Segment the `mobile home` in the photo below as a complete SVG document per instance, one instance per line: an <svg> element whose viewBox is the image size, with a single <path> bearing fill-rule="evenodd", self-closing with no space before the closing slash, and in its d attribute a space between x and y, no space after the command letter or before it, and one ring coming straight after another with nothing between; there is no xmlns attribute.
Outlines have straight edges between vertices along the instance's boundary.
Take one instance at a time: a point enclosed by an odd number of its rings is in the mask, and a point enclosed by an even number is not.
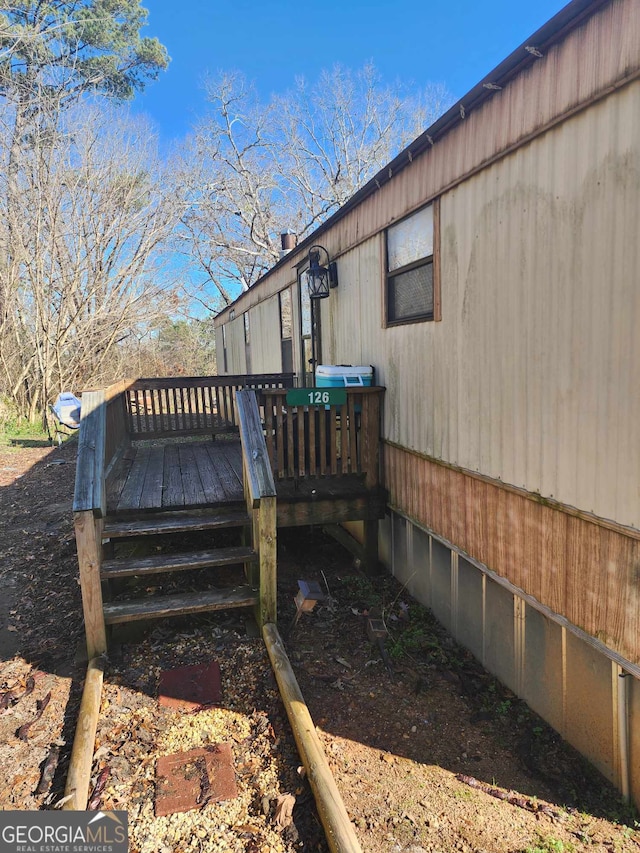
<svg viewBox="0 0 640 853"><path fill-rule="evenodd" d="M388 512L379 529L380 558L478 659L594 763L626 795L640 803L640 269L640 6L636 0L574 0L506 59L319 228L215 319L218 366L230 374L295 371L300 384L313 385L315 365L373 365L376 383L386 387L382 427L382 479L388 493ZM309 300L307 271L311 245L321 245L336 264L337 284L325 299Z"/></svg>

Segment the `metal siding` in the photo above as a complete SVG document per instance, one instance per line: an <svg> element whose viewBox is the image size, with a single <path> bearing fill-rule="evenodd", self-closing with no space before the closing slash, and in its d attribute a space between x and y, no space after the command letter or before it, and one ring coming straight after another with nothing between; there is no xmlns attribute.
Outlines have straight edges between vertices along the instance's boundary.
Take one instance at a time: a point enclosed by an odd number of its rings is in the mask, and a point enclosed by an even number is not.
<svg viewBox="0 0 640 853"><path fill-rule="evenodd" d="M443 230L443 325L456 319L460 332L456 378L459 416L457 442L448 443L444 459L630 526L640 527L640 394L640 344L635 330L640 320L640 289L636 286L640 257L637 227L640 204L640 83L636 83L569 121L444 196L441 203ZM399 442L428 452L428 437L404 430ZM436 397L433 407L445 421L446 409Z"/></svg>
<svg viewBox="0 0 640 853"><path fill-rule="evenodd" d="M562 733L564 729L564 696L562 646L562 628L543 614L527 605L526 610L524 668L522 681L523 689L522 696L530 707L558 731Z"/></svg>
<svg viewBox="0 0 640 853"><path fill-rule="evenodd" d="M518 692L517 678L518 674L514 630L514 596L510 591L491 582L486 584L485 610L484 665L487 669L498 677L500 681L516 693Z"/></svg>
<svg viewBox="0 0 640 853"><path fill-rule="evenodd" d="M282 358L280 342L280 312L278 295L276 295L250 309L251 360L254 371L268 373L282 371Z"/></svg>
<svg viewBox="0 0 640 853"><path fill-rule="evenodd" d="M459 556L458 564L457 637L458 641L472 652L475 657L481 661L483 656L484 619L483 608L483 576L480 570L463 558Z"/></svg>
<svg viewBox="0 0 640 853"><path fill-rule="evenodd" d="M408 580L407 587L412 596L429 606L431 602L431 578L430 555L430 538L428 534L414 525L410 525L409 533L411 542L411 574Z"/></svg>
<svg viewBox="0 0 640 853"><path fill-rule="evenodd" d="M630 751L630 782L632 800L640 807L640 683L638 679L628 676L629 708L628 726Z"/></svg>
<svg viewBox="0 0 640 853"><path fill-rule="evenodd" d="M322 321L326 352L333 363L373 363L379 383L386 385L384 437L410 448L630 526L640 527L640 396L636 393L640 364L640 336L634 333L640 322L640 242L636 235L640 212L640 82L617 93L477 175L442 198L442 321L382 329L381 236L368 241L340 258L340 286L330 298Z"/></svg>
<svg viewBox="0 0 640 853"><path fill-rule="evenodd" d="M227 324L226 336L227 342L227 359L228 373L232 375L242 375L246 373L245 339L244 334L244 321L242 315L237 315L235 319L231 321Z"/></svg>
<svg viewBox="0 0 640 853"><path fill-rule="evenodd" d="M453 611L455 604L451 599L451 575L452 553L450 549L435 539L432 539L431 548L431 608L435 616L447 629L451 631Z"/></svg>
<svg viewBox="0 0 640 853"><path fill-rule="evenodd" d="M615 771L617 758L614 752L614 730L611 661L567 631L566 638L565 725L563 736L595 765L606 778L615 783L617 779Z"/></svg>
<svg viewBox="0 0 640 853"><path fill-rule="evenodd" d="M474 110L431 149L418 157L378 191L364 200L356 209L321 237L332 258L415 209L484 164L553 123L562 115L578 109L620 82L636 74L640 66L640 17L637 0L615 0L551 48L549 53L511 81L478 109Z"/></svg>
<svg viewBox="0 0 640 853"><path fill-rule="evenodd" d="M382 329L382 235L372 238L339 259L340 285L323 307L324 358L334 363L372 363L378 382L386 386L384 436L399 444L629 526L640 527L640 337L635 332L640 322L640 289L637 284L640 255L637 225L640 214L640 81L625 88L470 179L442 198L442 320Z"/></svg>
<svg viewBox="0 0 640 853"><path fill-rule="evenodd" d="M223 334L222 328L220 326L214 329L216 357L216 369L217 375L225 375L224 364L224 357Z"/></svg>

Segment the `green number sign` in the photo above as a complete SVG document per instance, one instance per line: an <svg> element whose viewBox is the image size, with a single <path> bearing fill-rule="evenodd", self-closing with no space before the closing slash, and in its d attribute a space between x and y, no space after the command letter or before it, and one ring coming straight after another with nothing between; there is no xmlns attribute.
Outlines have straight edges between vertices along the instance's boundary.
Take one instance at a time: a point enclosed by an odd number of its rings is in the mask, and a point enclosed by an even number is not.
<svg viewBox="0 0 640 853"><path fill-rule="evenodd" d="M318 405L331 406L341 406L346 404L347 399L346 388L334 387L329 388L297 388L288 390L286 396L286 401L288 406L314 406Z"/></svg>

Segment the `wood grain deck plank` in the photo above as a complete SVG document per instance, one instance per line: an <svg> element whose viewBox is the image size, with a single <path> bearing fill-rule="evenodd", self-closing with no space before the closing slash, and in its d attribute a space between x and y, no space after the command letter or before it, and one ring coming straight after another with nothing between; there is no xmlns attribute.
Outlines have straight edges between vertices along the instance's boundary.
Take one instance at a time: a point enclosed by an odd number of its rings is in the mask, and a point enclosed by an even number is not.
<svg viewBox="0 0 640 853"><path fill-rule="evenodd" d="M194 459L197 468L204 493L206 503L214 504L224 502L225 498L225 492L221 480L204 443L193 444Z"/></svg>
<svg viewBox="0 0 640 853"><path fill-rule="evenodd" d="M178 448L185 506L196 506L206 503L206 499L194 453L192 444L180 444Z"/></svg>
<svg viewBox="0 0 640 853"><path fill-rule="evenodd" d="M179 454L177 445L167 445L165 448L164 461L164 484L162 504L163 507L180 507L184 506L184 496L180 466Z"/></svg>
<svg viewBox="0 0 640 853"><path fill-rule="evenodd" d="M158 446L149 448L149 457L141 499L139 504L140 508L153 508L162 506L164 463L164 446Z"/></svg>
<svg viewBox="0 0 640 853"><path fill-rule="evenodd" d="M219 441L207 445L207 451L209 454L216 472L220 479L224 492L224 501L235 501L242 500L244 496L244 492L242 480L242 474L232 463L228 457L235 449L233 446L236 442Z"/></svg>
<svg viewBox="0 0 640 853"><path fill-rule="evenodd" d="M142 496L146 474L150 456L150 448L137 448L127 479L123 487L117 507L120 510L129 510L139 508Z"/></svg>
<svg viewBox="0 0 640 853"><path fill-rule="evenodd" d="M130 446L126 448L113 472L107 479L106 487L107 489L107 504L108 512L114 511L118 505L122 491L129 475L132 464L135 457L135 449Z"/></svg>

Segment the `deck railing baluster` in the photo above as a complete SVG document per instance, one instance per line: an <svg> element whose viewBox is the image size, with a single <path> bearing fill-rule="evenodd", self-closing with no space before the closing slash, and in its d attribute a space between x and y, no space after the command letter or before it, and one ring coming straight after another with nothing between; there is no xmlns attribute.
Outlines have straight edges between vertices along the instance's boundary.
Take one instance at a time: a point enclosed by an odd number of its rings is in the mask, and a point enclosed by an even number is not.
<svg viewBox="0 0 640 853"><path fill-rule="evenodd" d="M338 472L337 457L337 407L333 407L329 410L330 426L330 456L331 474L335 476Z"/></svg>
<svg viewBox="0 0 640 853"><path fill-rule="evenodd" d="M280 397L275 396L276 406L276 431L277 453L277 474L279 478L285 478L284 445L284 425L282 401Z"/></svg>
<svg viewBox="0 0 640 853"><path fill-rule="evenodd" d="M272 470L277 470L277 466L275 448L274 425L274 404L272 396L267 393L263 393L262 397L264 408L264 418L266 438L266 445Z"/></svg>
<svg viewBox="0 0 640 853"><path fill-rule="evenodd" d="M297 410L298 458L298 475L303 478L306 474L307 465L305 447L305 421L309 422L310 412L306 407L299 406Z"/></svg>
<svg viewBox="0 0 640 853"><path fill-rule="evenodd" d="M340 407L340 470L341 474L346 475L350 471L348 459L348 408L346 404Z"/></svg>
<svg viewBox="0 0 640 853"><path fill-rule="evenodd" d="M347 401L349 416L349 443L350 469L352 473L359 473L361 469L359 463L357 451L357 438L356 434L357 430L356 422L355 399L354 395L348 395Z"/></svg>
<svg viewBox="0 0 640 853"><path fill-rule="evenodd" d="M295 449L294 442L293 411L294 410L290 408L287 413L286 419L287 439L287 473L289 477L293 477L295 474L294 453Z"/></svg>
<svg viewBox="0 0 640 853"><path fill-rule="evenodd" d="M316 475L318 468L316 441L316 432L317 410L313 407L309 407L308 413L309 435L309 475L314 476Z"/></svg>
<svg viewBox="0 0 640 853"><path fill-rule="evenodd" d="M324 408L317 409L317 406L315 410L318 414L319 422L319 471L320 475L326 475L328 471L327 444L327 428L325 412Z"/></svg>

